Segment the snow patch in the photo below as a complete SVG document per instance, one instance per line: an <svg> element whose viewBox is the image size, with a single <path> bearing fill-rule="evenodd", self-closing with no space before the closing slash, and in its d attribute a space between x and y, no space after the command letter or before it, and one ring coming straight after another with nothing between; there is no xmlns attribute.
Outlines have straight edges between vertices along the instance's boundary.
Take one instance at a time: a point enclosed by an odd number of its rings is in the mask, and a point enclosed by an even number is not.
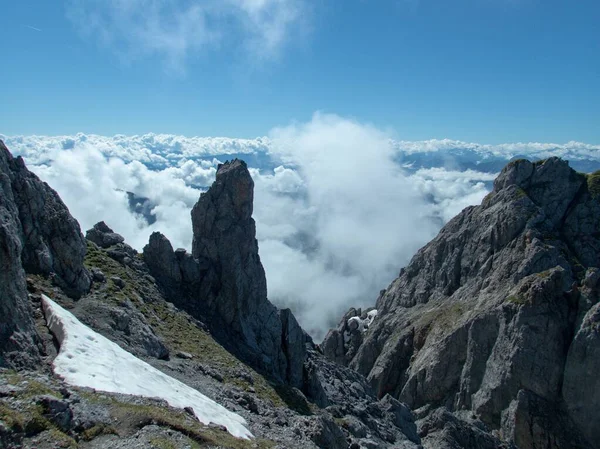
<svg viewBox="0 0 600 449"><path fill-rule="evenodd" d="M358 316L351 317L347 321L347 329L344 333L344 339L346 344L350 339L350 331L358 330L360 332L365 332L370 326L376 317L378 313L377 309L373 309L367 313L364 319Z"/></svg>
<svg viewBox="0 0 600 449"><path fill-rule="evenodd" d="M102 391L163 399L176 408L192 407L199 421L205 424L213 423L224 426L235 437L247 439L254 437L247 428L245 419L239 415L229 411L222 406L190 387L158 370L134 356L103 336L95 332L82 323L72 314L46 296L42 294L42 306L48 327L60 343L60 351L53 363L54 372L71 385L91 388Z"/></svg>

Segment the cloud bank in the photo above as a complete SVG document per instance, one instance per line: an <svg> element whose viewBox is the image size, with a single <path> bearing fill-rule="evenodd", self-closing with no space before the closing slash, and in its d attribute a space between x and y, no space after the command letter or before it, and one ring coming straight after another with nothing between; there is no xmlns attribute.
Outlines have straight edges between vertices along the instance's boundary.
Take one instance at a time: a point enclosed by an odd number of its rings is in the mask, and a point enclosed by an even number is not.
<svg viewBox="0 0 600 449"><path fill-rule="evenodd" d="M572 162L600 164L600 147L580 143L556 144L512 144L493 146L453 141L399 142L374 127L333 115L317 114L309 121L274 129L268 136L255 139L203 138L155 134L111 137L79 134L75 136L0 136L14 153L22 155L31 169L57 190L84 231L102 219L123 235L128 243L141 250L154 230L162 231L176 247L190 248L192 237L190 211L200 194L214 179L218 163L237 156L247 160L255 183L255 212L261 259L266 269L269 298L278 305L292 307L303 327L319 340L350 306L368 306L374 303L380 289L386 287L419 247L431 239L443 224L468 205L478 204L488 191L499 168L516 155L566 155ZM157 220L152 225L130 210L126 191L147 199Z"/></svg>
<svg viewBox="0 0 600 449"><path fill-rule="evenodd" d="M161 169L174 164L183 159L205 158L209 156L221 156L242 155L246 157L266 155L273 151L273 136L265 136L252 139L243 139L224 137L190 137L178 135L149 133L142 135L127 136L123 135L107 136L80 133L72 136L8 136L0 134L0 138L10 147L15 148L31 162L40 163L51 160L57 153L83 145L92 146L106 156L120 158L126 161L138 161ZM515 157L526 157L536 159L554 156L562 157L572 162L586 160L600 163L600 144L596 145L574 141L563 144L531 142L527 143L511 143L492 145L446 139L419 141L404 141L388 139L397 160L408 165L414 164L415 158L426 156L432 157L438 156L449 165L462 165L469 163L481 165L487 161L494 160L508 161ZM415 168L430 168L432 163L440 164L439 160L429 159L424 161Z"/></svg>

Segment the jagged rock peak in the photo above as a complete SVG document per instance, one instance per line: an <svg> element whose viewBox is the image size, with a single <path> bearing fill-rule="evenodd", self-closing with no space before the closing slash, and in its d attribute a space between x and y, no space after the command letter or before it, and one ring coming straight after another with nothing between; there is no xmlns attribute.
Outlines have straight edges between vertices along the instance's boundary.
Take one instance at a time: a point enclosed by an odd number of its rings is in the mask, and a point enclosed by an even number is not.
<svg viewBox="0 0 600 449"><path fill-rule="evenodd" d="M599 420L597 405L600 382L596 375L600 344L598 303L598 269L600 262L600 202L594 190L594 176L577 173L562 159L550 158L539 162L520 160L509 163L496 179L493 190L479 206L467 208L445 225L437 237L419 251L377 300L378 317L358 341L342 339L340 328L330 332L322 345L333 360L344 363L366 376L380 398L389 393L422 412L421 434L429 432L426 428L434 417L451 420L446 414L426 412L444 407L458 418L468 413L490 429L500 429L507 440L521 448L540 447L592 447L600 438L598 427L588 424ZM430 441L445 437L438 433L426 437Z"/></svg>
<svg viewBox="0 0 600 449"><path fill-rule="evenodd" d="M181 250L174 251L168 239L160 233L153 233L144 250L144 258L151 273L174 303L191 314L206 321L223 343L237 351L239 355L253 365L270 373L274 377L298 387L303 383L302 367L305 356L304 344L307 338L290 311L277 309L267 298L266 276L258 254L255 225L252 217L254 184L245 162L236 159L219 166L215 181L209 189L201 195L191 212L193 232L192 253Z"/></svg>
<svg viewBox="0 0 600 449"><path fill-rule="evenodd" d="M4 144L0 140L0 153L3 174L10 180L13 201L18 210L20 225L20 237L22 248L21 258L25 272L54 276L54 281L70 295L77 298L89 290L92 277L82 264L86 253L86 244L78 223L71 215L57 193L26 168L22 157L13 158Z"/></svg>
<svg viewBox="0 0 600 449"><path fill-rule="evenodd" d="M254 183L244 161L236 159L230 162L219 164L215 181L209 190L202 194L192 211L193 238L192 249L192 254L195 258L206 257L213 260L221 257L217 251L218 243L224 235L236 233L239 242L244 244L242 251L246 253L258 254L258 247L255 237L255 224L252 218L253 204Z"/></svg>

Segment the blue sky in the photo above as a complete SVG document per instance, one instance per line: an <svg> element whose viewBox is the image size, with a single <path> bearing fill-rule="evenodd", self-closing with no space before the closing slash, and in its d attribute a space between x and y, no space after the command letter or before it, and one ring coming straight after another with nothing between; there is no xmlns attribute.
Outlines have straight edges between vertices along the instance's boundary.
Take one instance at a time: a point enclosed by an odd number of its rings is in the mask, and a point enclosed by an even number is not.
<svg viewBox="0 0 600 449"><path fill-rule="evenodd" d="M600 2L593 0L186 0L167 2L162 0L2 0L3 36L0 46L3 59L0 81L3 106L0 112L0 134L139 134L148 132L211 136L254 137L267 134L272 127L309 119L316 110L334 113L391 130L402 140L448 138L485 143L528 141L600 143Z"/></svg>

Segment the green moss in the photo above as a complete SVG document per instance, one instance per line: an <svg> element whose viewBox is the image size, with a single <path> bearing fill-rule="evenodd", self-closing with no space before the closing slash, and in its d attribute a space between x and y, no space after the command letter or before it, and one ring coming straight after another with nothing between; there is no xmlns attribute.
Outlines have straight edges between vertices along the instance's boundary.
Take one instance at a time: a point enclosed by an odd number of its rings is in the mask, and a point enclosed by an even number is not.
<svg viewBox="0 0 600 449"><path fill-rule="evenodd" d="M177 447L174 443L169 440L165 438L154 438L150 440L151 445L157 449L177 449ZM198 447L197 445L196 443L196 447Z"/></svg>
<svg viewBox="0 0 600 449"><path fill-rule="evenodd" d="M36 406L34 409L30 409L30 414L27 418L25 424L24 430L27 435L35 435L49 429L53 427L51 423L43 416L41 408Z"/></svg>
<svg viewBox="0 0 600 449"><path fill-rule="evenodd" d="M14 409L0 402L0 422L3 422L6 426L14 431L19 432L24 432L25 424L27 419L25 415Z"/></svg>
<svg viewBox="0 0 600 449"><path fill-rule="evenodd" d="M8 384L17 386L19 388L18 392L13 395L13 397L17 397L21 399L27 399L35 396L48 395L52 395L58 397L62 396L59 391L39 382L35 380L27 379L21 375L13 371L7 371L0 374L0 378Z"/></svg>
<svg viewBox="0 0 600 449"><path fill-rule="evenodd" d="M61 397L60 393L56 390L52 389L45 385L37 381L29 380L25 386L25 390L22 396L27 397L31 397L43 395L51 395Z"/></svg>
<svg viewBox="0 0 600 449"><path fill-rule="evenodd" d="M105 293L107 298L113 302L120 303L130 300L142 303L142 298L138 292L143 292L145 289L143 283L144 281L131 268L120 263L109 257L104 250L101 249L91 242L87 241L87 252L84 261L84 265L89 269L95 267L100 269L104 274L107 279L105 283L99 284L94 284L95 288ZM112 281L111 277L119 277L125 282L125 286L121 289Z"/></svg>
<svg viewBox="0 0 600 449"><path fill-rule="evenodd" d="M523 305L527 303L526 299L523 297L519 295L509 295L506 299L507 302L518 305Z"/></svg>
<svg viewBox="0 0 600 449"><path fill-rule="evenodd" d="M334 418L334 422L341 428L348 429L350 425L347 419L345 418Z"/></svg>
<svg viewBox="0 0 600 449"><path fill-rule="evenodd" d="M99 423L88 429L83 432L81 436L84 441L90 441L101 435L118 435L118 433L114 427L106 425L102 423Z"/></svg>
<svg viewBox="0 0 600 449"><path fill-rule="evenodd" d="M236 438L224 430L204 425L183 411L158 405L144 405L121 402L112 396L98 394L88 391L82 391L81 396L87 401L94 403L103 403L110 411L111 418L121 426L132 431L150 424L168 428L184 435L194 442L195 447L219 447L233 449L239 449L256 448L265 449L273 447L273 442L267 440L255 439L250 441ZM168 441L158 437L157 444L153 443L159 448L171 448L164 445Z"/></svg>
<svg viewBox="0 0 600 449"><path fill-rule="evenodd" d="M123 265L109 257L103 249L88 241L85 265L89 268L96 267L102 270L107 279L105 283L95 285L96 293L106 295L108 300L118 303L131 299L143 314L154 331L163 341L172 353L180 351L192 354L195 360L223 375L223 382L247 391L253 390L260 399L271 401L275 406L286 407L286 402L268 380L242 363L214 340L210 334L199 328L188 315L180 311L174 312L162 299L146 303L141 297L158 296L159 292L150 292L156 288L131 268ZM253 379L251 383L234 375L242 370L250 371ZM125 287L121 289L109 279L113 276L119 276L125 283Z"/></svg>
<svg viewBox="0 0 600 449"><path fill-rule="evenodd" d="M60 398L62 396L58 391L35 380L27 379L20 374L12 371L0 372L0 383L5 383L18 387L5 399L0 397L0 420L15 433L22 434L29 437L36 436L46 432L48 436L40 436L40 438L50 438L57 447L77 447L75 441L65 434L45 417L43 406L31 400L32 397L49 394Z"/></svg>
<svg viewBox="0 0 600 449"><path fill-rule="evenodd" d="M223 382L234 385L243 390L248 391L252 388L259 398L270 401L276 406L285 406L286 404L274 386L269 383L263 376L246 366L216 342L209 333L201 329L184 313L179 311L175 313L163 302L156 302L143 304L140 309L147 319L153 329L169 348L171 352L183 351L192 354L195 360L208 367L212 368L223 375ZM254 383L251 383L232 374L241 370L250 371Z"/></svg>
<svg viewBox="0 0 600 449"><path fill-rule="evenodd" d="M521 188L517 187L516 194L516 198L519 199L520 199L527 196L527 193Z"/></svg>
<svg viewBox="0 0 600 449"><path fill-rule="evenodd" d="M23 433L28 436L36 435L44 431L54 428L54 426L43 416L43 412L40 406L36 405L28 405L25 401L23 409L19 408L11 403L0 402L0 421L15 432L19 433Z"/></svg>
<svg viewBox="0 0 600 449"><path fill-rule="evenodd" d="M549 278L552 272L552 270L545 270L547 271L540 272L535 274L536 277L540 278L545 279Z"/></svg>
<svg viewBox="0 0 600 449"><path fill-rule="evenodd" d="M76 449L78 446L75 440L64 433L54 428L50 428L48 432L48 437L53 443L56 448L71 448Z"/></svg>
<svg viewBox="0 0 600 449"><path fill-rule="evenodd" d="M468 311L467 305L462 302L453 302L451 303L445 303L421 315L420 320L420 324L424 326L429 326L433 329L436 329L444 332L453 329L460 320Z"/></svg>
<svg viewBox="0 0 600 449"><path fill-rule="evenodd" d="M595 199L600 197L600 170L597 171L586 176L587 180L587 186L591 196Z"/></svg>

